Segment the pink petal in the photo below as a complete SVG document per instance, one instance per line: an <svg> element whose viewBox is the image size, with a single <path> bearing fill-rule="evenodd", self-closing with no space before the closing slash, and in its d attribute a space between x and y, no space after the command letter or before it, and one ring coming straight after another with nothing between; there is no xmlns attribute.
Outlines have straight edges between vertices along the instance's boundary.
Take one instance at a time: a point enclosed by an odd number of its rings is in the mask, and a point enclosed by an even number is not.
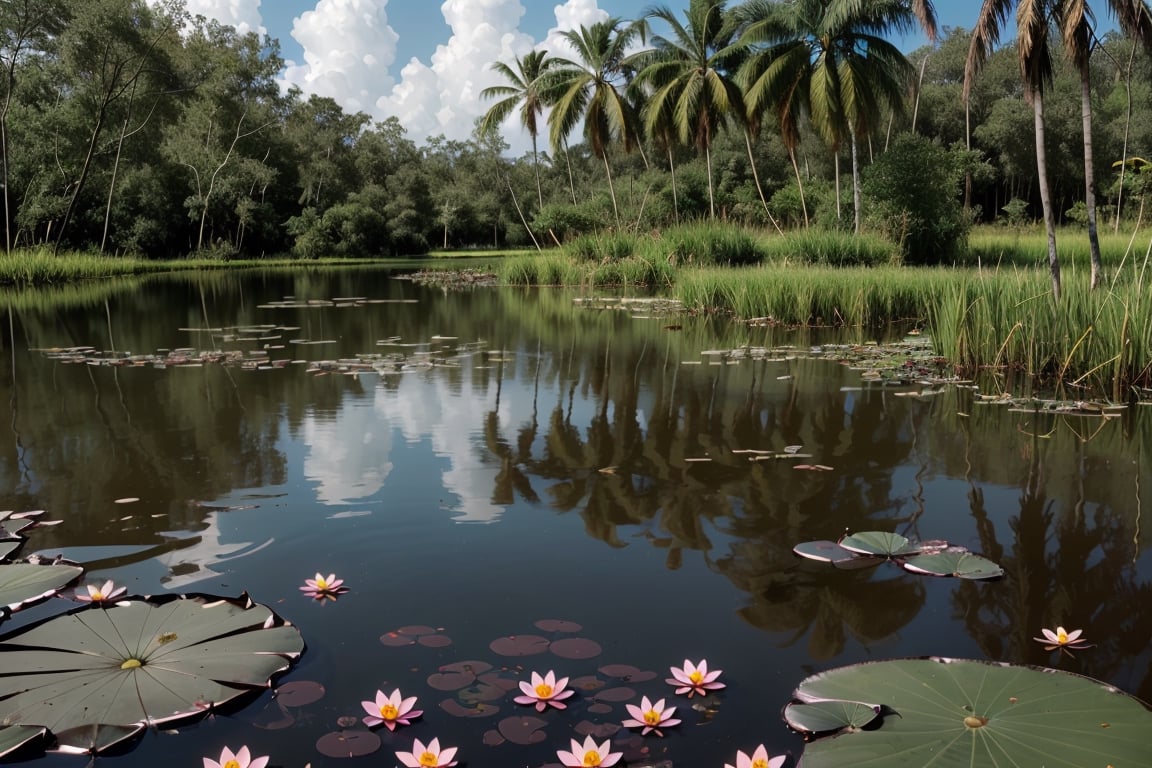
<svg viewBox="0 0 1152 768"><path fill-rule="evenodd" d="M538 699L533 696L518 696L513 699L514 703L525 705L534 705L538 703Z"/></svg>
<svg viewBox="0 0 1152 768"><path fill-rule="evenodd" d="M566 709L566 705L554 699L550 699L547 704L557 709L562 710Z"/></svg>
<svg viewBox="0 0 1152 768"><path fill-rule="evenodd" d="M524 681L520 681L519 686L524 695L532 698L533 699L537 699L538 697L535 690L534 685Z"/></svg>
<svg viewBox="0 0 1152 768"><path fill-rule="evenodd" d="M458 749L457 747L451 747L439 752L439 759L442 764L448 764L452 761Z"/></svg>
<svg viewBox="0 0 1152 768"><path fill-rule="evenodd" d="M420 768L420 763L413 753L398 751L394 754L403 764L409 768Z"/></svg>
<svg viewBox="0 0 1152 768"><path fill-rule="evenodd" d="M249 763L248 768L265 768L265 767L269 760L269 756L262 756L253 760Z"/></svg>

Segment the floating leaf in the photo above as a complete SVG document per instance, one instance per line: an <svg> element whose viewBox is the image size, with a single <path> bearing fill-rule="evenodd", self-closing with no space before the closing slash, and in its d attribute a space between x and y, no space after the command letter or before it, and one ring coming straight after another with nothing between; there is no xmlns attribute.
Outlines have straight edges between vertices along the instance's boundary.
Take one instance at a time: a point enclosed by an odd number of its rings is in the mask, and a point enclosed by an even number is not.
<svg viewBox="0 0 1152 768"><path fill-rule="evenodd" d="M440 708L449 714L457 717L468 718L477 718L493 716L499 713L500 709L497 705L483 702L476 702L471 706L466 706L456 699L445 699L439 703Z"/></svg>
<svg viewBox="0 0 1152 768"><path fill-rule="evenodd" d="M1055 670L987 662L932 658L871 662L831 670L805 679L793 694L798 701L875 702L885 713L880 726L815 740L806 744L802 761L805 768L923 768L968 768L999 765L1034 766L1132 766L1148 764L1148 733L1152 732L1152 712L1144 703L1096 680Z"/></svg>
<svg viewBox="0 0 1152 768"><path fill-rule="evenodd" d="M424 647L438 648L446 647L452 644L452 640L448 636L441 634L432 634L428 635L423 635L417 638L417 642Z"/></svg>
<svg viewBox="0 0 1152 768"><path fill-rule="evenodd" d="M843 548L859 554L890 558L914 554L920 551L920 547L912 543L905 537L895 533L875 531L868 531L846 536L840 540L839 545Z"/></svg>
<svg viewBox="0 0 1152 768"><path fill-rule="evenodd" d="M877 565L879 561L875 558L853 552L842 547L837 542L823 540L798 543L793 549L794 554L804 558L824 563L830 563L841 568L866 567Z"/></svg>
<svg viewBox="0 0 1152 768"><path fill-rule="evenodd" d="M21 548L24 542L21 537L16 539L6 540L0 541L0 563L5 562Z"/></svg>
<svg viewBox="0 0 1152 768"><path fill-rule="evenodd" d="M135 729L196 717L221 704L268 686L271 677L287 668L305 648L298 629L280 620L270 609L243 598L232 601L204 596L174 596L99 608L84 608L39 622L6 636L0 643L5 671L0 672L0 723L19 718L20 723L46 726L57 736L74 729L113 726ZM108 745L98 737L83 740L99 752Z"/></svg>
<svg viewBox="0 0 1152 768"><path fill-rule="evenodd" d="M0 566L0 618L8 611L14 611L31 604L55 595L66 586L80 577L84 570L79 566L59 564L42 565L27 563L8 563Z"/></svg>
<svg viewBox="0 0 1152 768"><path fill-rule="evenodd" d="M953 576L965 579L989 579L1001 577L1004 573L1003 569L992 561L962 549L950 550L910 556L902 559L899 563L904 569L914 573L941 576Z"/></svg>
<svg viewBox="0 0 1152 768"><path fill-rule="evenodd" d="M813 734L827 733L847 729L859 729L874 721L879 715L880 707L866 703L850 701L818 701L811 703L791 703L784 709L784 719L790 727L802 733Z"/></svg>
<svg viewBox="0 0 1152 768"><path fill-rule="evenodd" d="M328 757L357 757L370 754L378 750L382 743L380 737L372 731L350 730L346 731L331 732L321 737L316 743L317 750Z"/></svg>
<svg viewBox="0 0 1152 768"><path fill-rule="evenodd" d="M579 624L571 621L554 619L543 619L535 622L535 626L542 631L551 632L559 632L572 633L580 631L583 627Z"/></svg>
<svg viewBox="0 0 1152 768"><path fill-rule="evenodd" d="M545 740L546 735L542 729L547 725L547 721L535 716L514 716L505 718L499 722L498 727L499 733L512 743L523 745L535 744Z"/></svg>
<svg viewBox="0 0 1152 768"><path fill-rule="evenodd" d="M314 681L292 681L279 686L275 689L274 694L277 701L284 706L293 707L305 706L321 699L325 694L325 688L321 683Z"/></svg>
<svg viewBox="0 0 1152 768"><path fill-rule="evenodd" d="M138 723L131 725L118 725L90 724L55 732L55 751L67 754L96 754L119 746L139 736L144 731L144 723Z"/></svg>
<svg viewBox="0 0 1152 768"><path fill-rule="evenodd" d="M0 726L0 757L10 754L38 739L45 735L46 731L44 727L12 725L10 726Z"/></svg>
<svg viewBox="0 0 1152 768"><path fill-rule="evenodd" d="M546 638L534 635L514 635L498 638L491 642L489 647L494 653L504 656L523 656L539 654L547 651L550 643Z"/></svg>
<svg viewBox="0 0 1152 768"><path fill-rule="evenodd" d="M562 658L577 660L593 658L602 652L601 644L586 638L566 638L551 642L549 649L553 654Z"/></svg>

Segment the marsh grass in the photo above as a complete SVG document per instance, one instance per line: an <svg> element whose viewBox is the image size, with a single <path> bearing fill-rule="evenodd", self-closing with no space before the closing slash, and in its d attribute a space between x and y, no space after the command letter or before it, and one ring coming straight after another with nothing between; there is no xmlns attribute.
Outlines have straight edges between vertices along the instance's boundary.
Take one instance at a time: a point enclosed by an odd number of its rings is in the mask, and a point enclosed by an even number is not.
<svg viewBox="0 0 1152 768"><path fill-rule="evenodd" d="M208 258L191 258L171 260L154 260L123 256L112 256L91 252L63 252L55 255L50 247L15 250L7 254L0 253L0 285L22 286L27 285L59 284L88 279L178 271L227 269L248 267L323 266L347 264L382 264L381 260L347 259L329 259L305 260L282 258L224 260Z"/></svg>

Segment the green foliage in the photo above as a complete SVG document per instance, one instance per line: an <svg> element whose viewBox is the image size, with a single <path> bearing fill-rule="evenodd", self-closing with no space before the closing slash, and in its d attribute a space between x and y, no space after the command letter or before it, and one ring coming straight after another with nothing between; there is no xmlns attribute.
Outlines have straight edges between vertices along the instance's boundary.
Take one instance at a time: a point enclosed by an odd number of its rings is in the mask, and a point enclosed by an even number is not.
<svg viewBox="0 0 1152 768"><path fill-rule="evenodd" d="M1014 197L1009 202L1002 206L1001 210L1005 215L1007 225L1017 227L1023 226L1029 222L1028 210L1028 206L1027 202L1019 198Z"/></svg>
<svg viewBox="0 0 1152 768"><path fill-rule="evenodd" d="M597 204L586 203L575 206L565 203L551 203L539 210L532 221L532 230L543 233L550 232L549 239L553 236L562 242L575 236L596 231L603 223L603 213Z"/></svg>
<svg viewBox="0 0 1152 768"><path fill-rule="evenodd" d="M870 217L888 238L900 244L905 262L912 264L933 264L951 261L962 248L970 224L962 208L961 194L965 163L962 149L946 149L935 142L914 134L902 134L893 141L888 151L882 154L864 171L864 190L870 202Z"/></svg>

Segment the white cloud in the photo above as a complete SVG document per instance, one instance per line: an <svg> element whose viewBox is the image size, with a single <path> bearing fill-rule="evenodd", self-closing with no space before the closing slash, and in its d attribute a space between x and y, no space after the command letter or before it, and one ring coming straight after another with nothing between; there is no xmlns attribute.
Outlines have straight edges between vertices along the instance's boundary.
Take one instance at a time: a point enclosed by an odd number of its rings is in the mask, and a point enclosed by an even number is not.
<svg viewBox="0 0 1152 768"><path fill-rule="evenodd" d="M304 50L304 64L289 63L282 78L288 83L299 86L305 94L315 94L332 98L348 112L364 111L379 117L374 105L380 93L390 91L395 83L389 72L394 61L398 35L388 24L386 9L388 0L319 0L314 10L306 12L294 20L292 36Z"/></svg>
<svg viewBox="0 0 1152 768"><path fill-rule="evenodd" d="M194 16L200 15L217 20L221 23L235 27L239 33L257 32L262 35L267 31L263 25L260 9L261 0L186 0L186 10Z"/></svg>

